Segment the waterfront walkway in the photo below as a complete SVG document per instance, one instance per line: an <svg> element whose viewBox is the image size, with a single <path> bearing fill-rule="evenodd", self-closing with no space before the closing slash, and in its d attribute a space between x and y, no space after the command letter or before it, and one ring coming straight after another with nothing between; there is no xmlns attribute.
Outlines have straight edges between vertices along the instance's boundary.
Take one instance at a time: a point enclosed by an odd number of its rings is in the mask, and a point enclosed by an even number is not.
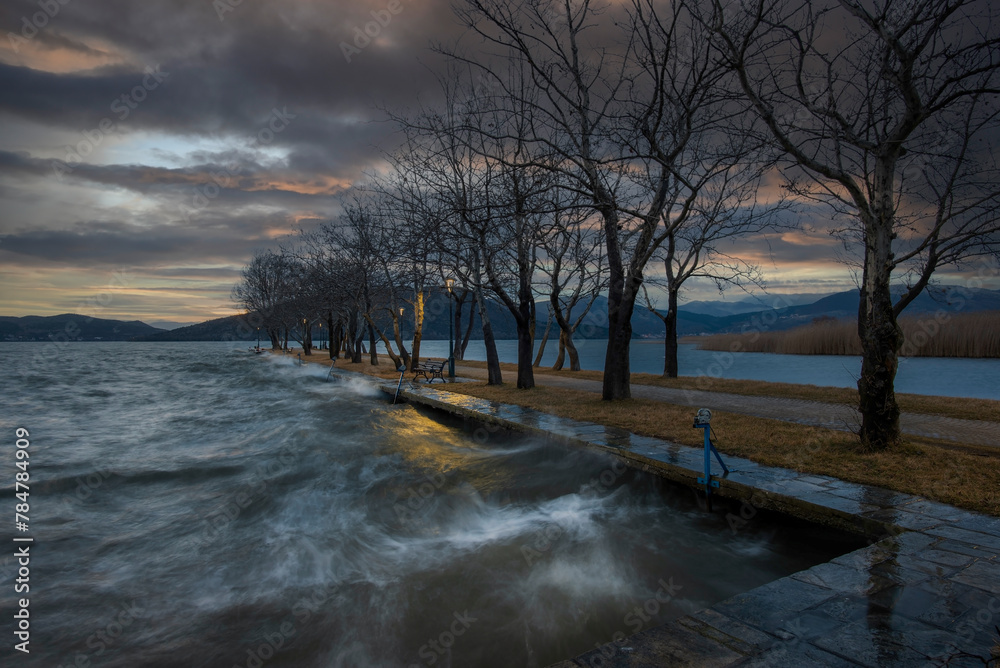
<svg viewBox="0 0 1000 668"><path fill-rule="evenodd" d="M706 408L839 430L856 432L861 423L859 413L853 406L778 397L752 396L710 391L673 389L632 383L632 397L661 401L698 408ZM924 414L902 413L901 426L905 434L941 439L973 445L1000 447L1000 423L952 418ZM535 384L598 393L602 391L602 382L535 372ZM458 365L455 373L461 377L486 380L486 369L462 365Z"/></svg>

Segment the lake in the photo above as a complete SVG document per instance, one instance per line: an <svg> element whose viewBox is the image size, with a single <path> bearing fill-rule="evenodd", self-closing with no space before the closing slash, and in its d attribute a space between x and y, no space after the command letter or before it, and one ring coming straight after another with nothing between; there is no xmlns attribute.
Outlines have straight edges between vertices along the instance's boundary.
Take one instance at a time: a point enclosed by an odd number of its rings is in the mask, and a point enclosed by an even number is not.
<svg viewBox="0 0 1000 668"><path fill-rule="evenodd" d="M715 377L840 387L855 387L861 366L861 357L822 355L792 355L746 352L735 353L701 350L694 344L679 344L679 373L683 376L710 376ZM919 357L901 359L896 381L896 392L941 396L978 398L1000 400L1000 359L936 358ZM662 374L664 353L662 341L632 341L630 353L631 372ZM582 369L603 370L607 340L584 340L577 342ZM422 356L447 357L448 341L423 341L421 350ZM513 339L496 343L501 361L515 363L517 343ZM485 348L482 341L470 341L465 358L471 360L485 360ZM542 360L542 367L551 366L556 357L557 345L550 341Z"/></svg>

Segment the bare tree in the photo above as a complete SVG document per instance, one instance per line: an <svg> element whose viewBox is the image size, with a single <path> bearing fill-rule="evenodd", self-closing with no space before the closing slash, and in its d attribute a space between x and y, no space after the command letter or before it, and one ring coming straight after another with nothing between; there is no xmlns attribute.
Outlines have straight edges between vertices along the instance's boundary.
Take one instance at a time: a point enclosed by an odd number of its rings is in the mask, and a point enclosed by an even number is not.
<svg viewBox="0 0 1000 668"><path fill-rule="evenodd" d="M284 320L284 307L291 297L292 277L287 257L270 250L256 252L242 272L241 281L233 287L231 298L248 313L257 313L274 350L282 348L281 336Z"/></svg>
<svg viewBox="0 0 1000 668"><path fill-rule="evenodd" d="M631 397L629 354L632 331L631 320L647 267L658 249L691 221L699 201L711 188L731 182L734 162L760 173L746 156L731 152L751 145L727 140L736 116L719 85L728 73L714 53L709 33L684 2L655 4L650 0L635 0L624 9L613 5L599 12L590 1L555 3L521 3L514 0L469 0L459 14L466 24L515 62L525 64L531 75L533 97L528 98L535 119L533 140L559 157L548 164L565 187L586 198L591 209L601 218L608 275L608 344L604 367L603 397L610 400ZM507 98L525 97L497 76ZM718 189L723 201L730 195Z"/></svg>
<svg viewBox="0 0 1000 668"><path fill-rule="evenodd" d="M885 449L900 441L899 411L893 388L903 336L896 318L925 288L937 269L1000 250L1000 223L996 213L1000 198L1000 173L995 160L1000 139L996 102L1000 87L1000 29L996 7L981 0L745 0L732 6L713 0L714 14L706 18L752 112L761 119L786 165L790 190L803 199L826 204L843 225L844 239L859 249L860 264L858 329L864 355L858 384L862 442L872 449Z"/></svg>
<svg viewBox="0 0 1000 668"><path fill-rule="evenodd" d="M602 237L598 230L588 224L586 211L558 206L553 214L552 228L543 243L545 254L544 261L540 263L541 272L547 276L550 316L558 326L559 336L557 357L552 369L557 370L561 369L568 355L571 371L579 371L581 367L578 352L573 340L574 334L587 315L605 285L604 260Z"/></svg>

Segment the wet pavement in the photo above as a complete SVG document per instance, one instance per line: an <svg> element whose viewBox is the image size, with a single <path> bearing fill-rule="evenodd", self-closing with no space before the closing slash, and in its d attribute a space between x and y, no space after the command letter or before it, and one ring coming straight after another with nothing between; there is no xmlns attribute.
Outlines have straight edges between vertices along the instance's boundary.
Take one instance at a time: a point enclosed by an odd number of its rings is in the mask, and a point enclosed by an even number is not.
<svg viewBox="0 0 1000 668"><path fill-rule="evenodd" d="M732 472L726 477L713 459L712 472L720 484L713 494L742 501L741 514L766 509L862 534L871 544L830 561L764 585L669 623L620 639L558 664L551 668L669 666L767 667L790 666L948 666L985 666L1000 639L1000 520L907 494L774 467L727 455L726 462ZM403 396L409 401L440 409L471 421L544 436L568 444L600 449L618 456L633 466L695 488L702 472L704 451L600 425L570 420L527 409L449 392L440 385L404 385ZM396 382L378 382L389 395L395 392Z"/></svg>

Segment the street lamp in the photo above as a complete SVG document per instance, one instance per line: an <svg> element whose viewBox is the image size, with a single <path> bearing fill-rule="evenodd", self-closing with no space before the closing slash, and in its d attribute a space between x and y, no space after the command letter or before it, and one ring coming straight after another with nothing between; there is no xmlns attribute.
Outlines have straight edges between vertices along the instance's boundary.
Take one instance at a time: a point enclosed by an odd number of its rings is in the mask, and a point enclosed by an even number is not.
<svg viewBox="0 0 1000 668"><path fill-rule="evenodd" d="M259 326L255 329L257 329L257 343L256 347L259 351L260 347L260 328Z"/></svg>
<svg viewBox="0 0 1000 668"><path fill-rule="evenodd" d="M448 371L449 379L453 380L455 376L454 343L454 326L452 296L452 289L455 281L452 277L445 280L448 291L449 317L449 344Z"/></svg>

